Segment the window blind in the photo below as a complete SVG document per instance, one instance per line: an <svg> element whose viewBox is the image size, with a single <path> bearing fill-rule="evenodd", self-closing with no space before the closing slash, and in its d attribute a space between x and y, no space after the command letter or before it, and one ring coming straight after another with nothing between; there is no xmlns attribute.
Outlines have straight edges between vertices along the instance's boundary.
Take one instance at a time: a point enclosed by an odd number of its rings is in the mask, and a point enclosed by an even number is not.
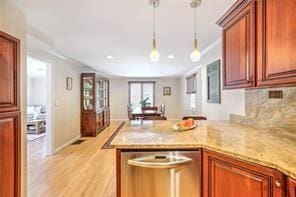
<svg viewBox="0 0 296 197"><path fill-rule="evenodd" d="M187 83L186 94L191 94L196 93L196 74L194 74L191 76L186 78Z"/></svg>

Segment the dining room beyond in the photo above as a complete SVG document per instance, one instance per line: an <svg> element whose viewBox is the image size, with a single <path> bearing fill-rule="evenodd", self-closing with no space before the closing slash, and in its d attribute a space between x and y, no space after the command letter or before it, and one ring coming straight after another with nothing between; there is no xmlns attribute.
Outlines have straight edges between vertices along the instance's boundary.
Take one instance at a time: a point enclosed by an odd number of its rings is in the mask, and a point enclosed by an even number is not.
<svg viewBox="0 0 296 197"><path fill-rule="evenodd" d="M127 106L127 112L129 120L167 120L167 118L165 116L165 106L162 102L158 107L156 106L152 106L138 107L132 108L131 104Z"/></svg>
<svg viewBox="0 0 296 197"><path fill-rule="evenodd" d="M147 120L154 119L160 120L167 119L172 120L181 119L182 115L181 111L183 106L180 106L180 78L178 77L159 77L151 78L143 77L139 78L123 77L118 77L116 78L110 78L110 112L111 120L126 120L143 119Z"/></svg>

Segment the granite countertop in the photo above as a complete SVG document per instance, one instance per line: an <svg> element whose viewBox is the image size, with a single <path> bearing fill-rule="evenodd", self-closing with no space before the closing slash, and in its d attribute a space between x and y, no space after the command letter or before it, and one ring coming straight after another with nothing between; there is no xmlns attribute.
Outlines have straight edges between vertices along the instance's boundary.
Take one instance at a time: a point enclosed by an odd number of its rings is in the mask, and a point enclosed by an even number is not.
<svg viewBox="0 0 296 197"><path fill-rule="evenodd" d="M277 169L296 180L296 132L291 133L284 130L270 130L244 126L239 124L231 123L227 121L198 121L198 126L192 130L179 132L173 131L172 126L178 121L130 121L125 123L121 130L111 143L112 147L119 149L175 149L198 148L204 148L234 157L235 158L256 163L276 169Z"/></svg>

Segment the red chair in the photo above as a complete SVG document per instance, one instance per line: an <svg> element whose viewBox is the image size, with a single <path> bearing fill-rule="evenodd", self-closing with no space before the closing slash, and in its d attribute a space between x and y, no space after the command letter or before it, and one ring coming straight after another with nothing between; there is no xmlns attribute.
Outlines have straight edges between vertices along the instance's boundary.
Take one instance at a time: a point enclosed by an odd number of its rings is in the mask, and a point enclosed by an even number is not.
<svg viewBox="0 0 296 197"><path fill-rule="evenodd" d="M184 119L182 120L186 120L192 118L194 120L207 120L207 118L203 116L186 116L182 118Z"/></svg>

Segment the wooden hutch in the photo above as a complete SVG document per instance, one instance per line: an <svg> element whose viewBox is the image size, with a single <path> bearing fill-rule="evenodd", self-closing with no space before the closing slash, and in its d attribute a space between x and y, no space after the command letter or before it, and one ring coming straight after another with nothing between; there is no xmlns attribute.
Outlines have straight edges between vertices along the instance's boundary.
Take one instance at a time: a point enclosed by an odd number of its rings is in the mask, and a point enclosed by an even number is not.
<svg viewBox="0 0 296 197"><path fill-rule="evenodd" d="M110 119L109 96L109 80L106 78L96 74L97 73L82 73L81 76L81 134L83 137L88 136L96 136L107 127L110 125Z"/></svg>

